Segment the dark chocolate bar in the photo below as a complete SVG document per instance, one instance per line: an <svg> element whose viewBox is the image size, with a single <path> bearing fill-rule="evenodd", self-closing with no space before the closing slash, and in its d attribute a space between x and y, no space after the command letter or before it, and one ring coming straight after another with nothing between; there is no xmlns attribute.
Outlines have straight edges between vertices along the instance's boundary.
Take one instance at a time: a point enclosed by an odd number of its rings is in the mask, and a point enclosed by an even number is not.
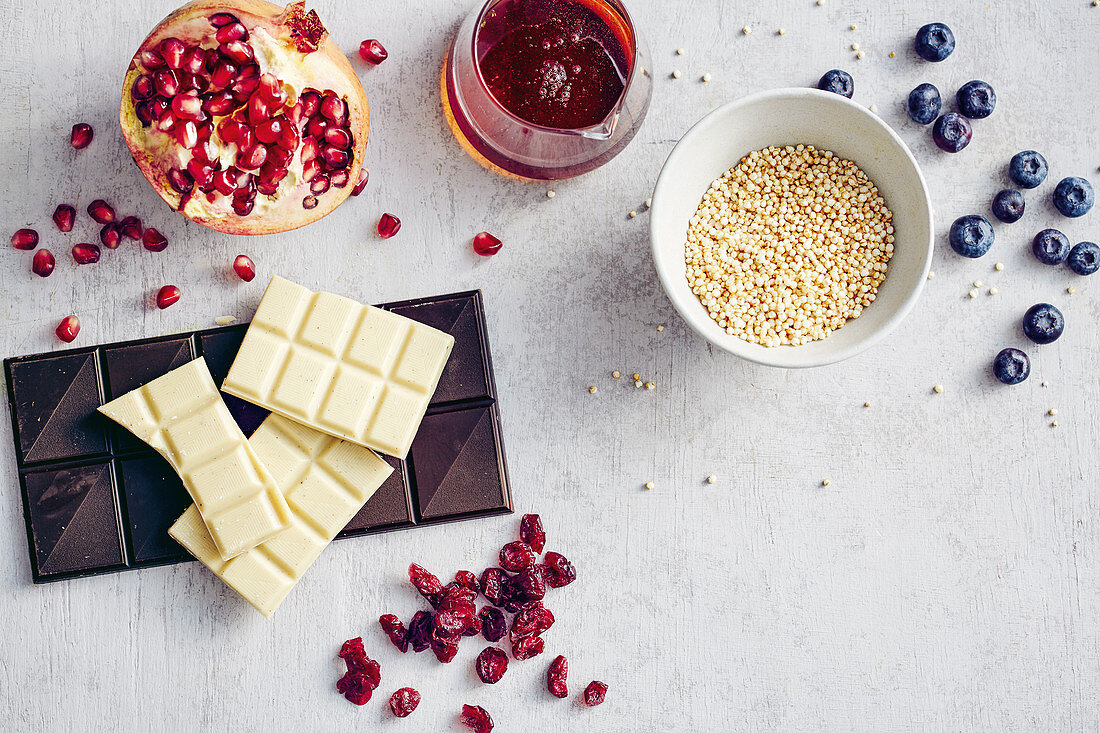
<svg viewBox="0 0 1100 733"><path fill-rule="evenodd" d="M168 462L95 411L98 406L203 355L217 384L225 377L243 339L247 323L169 336L6 359L4 363L34 581L41 582L186 561L191 558L166 532L191 501ZM455 346L406 461L385 457L396 470L337 538L509 513L512 507L492 366L480 291L462 293L387 304L379 306L454 335ZM264 409L223 394L231 413L247 436L251 434L268 414Z"/></svg>

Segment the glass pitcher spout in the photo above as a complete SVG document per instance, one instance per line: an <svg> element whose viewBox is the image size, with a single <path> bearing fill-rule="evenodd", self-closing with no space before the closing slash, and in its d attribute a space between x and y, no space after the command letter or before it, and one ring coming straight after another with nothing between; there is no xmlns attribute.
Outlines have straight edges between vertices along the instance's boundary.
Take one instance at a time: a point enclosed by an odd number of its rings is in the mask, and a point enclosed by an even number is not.
<svg viewBox="0 0 1100 733"><path fill-rule="evenodd" d="M622 98L615 106L605 119L596 125L576 131L580 133L583 137L594 140L610 140L613 136L618 123L623 103Z"/></svg>

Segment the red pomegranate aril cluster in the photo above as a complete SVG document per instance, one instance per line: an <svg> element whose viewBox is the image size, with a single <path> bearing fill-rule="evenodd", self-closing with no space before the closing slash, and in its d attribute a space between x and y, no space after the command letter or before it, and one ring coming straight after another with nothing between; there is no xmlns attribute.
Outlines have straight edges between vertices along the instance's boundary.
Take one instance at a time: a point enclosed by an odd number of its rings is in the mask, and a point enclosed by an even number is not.
<svg viewBox="0 0 1100 733"><path fill-rule="evenodd" d="M176 285L166 285L160 288L156 296L156 304L159 309L163 310L178 302L181 296L181 291Z"/></svg>
<svg viewBox="0 0 1100 733"><path fill-rule="evenodd" d="M56 207L52 217L55 224L61 232L68 232L72 230L75 220L75 216L76 212L73 206L67 204L63 204Z"/></svg>
<svg viewBox="0 0 1100 733"><path fill-rule="evenodd" d="M368 39L361 42L359 49L359 54L363 61L371 65L376 65L381 63L388 58L388 52L381 43L376 39Z"/></svg>
<svg viewBox="0 0 1100 733"><path fill-rule="evenodd" d="M32 272L41 277L47 277L54 271L55 265L55 259L53 255L49 250L43 249L39 249L34 255L32 259Z"/></svg>
<svg viewBox="0 0 1100 733"><path fill-rule="evenodd" d="M18 229L12 236L11 241L12 245L15 249L27 251L35 249L39 242L39 236L36 230L29 228Z"/></svg>
<svg viewBox="0 0 1100 733"><path fill-rule="evenodd" d="M70 343L75 340L80 330L80 322L77 316L72 315L64 317L55 329L55 333L60 340L66 343Z"/></svg>
<svg viewBox="0 0 1100 733"><path fill-rule="evenodd" d="M381 238L386 239L393 237L397 234L401 226L401 222L399 218L389 213L384 213L380 218L377 225L378 234Z"/></svg>
<svg viewBox="0 0 1100 733"><path fill-rule="evenodd" d="M209 48L187 44L176 38L165 38L155 50L145 50L137 57L142 71L130 88L136 114L143 125L174 136L177 143L193 155L183 168L171 168L167 174L168 184L184 199L202 194L210 204L227 197L234 212L242 218L252 213L257 195L275 196L297 151L310 192L301 200L304 209L316 208L319 197L333 187L342 188L348 184L353 144L347 105L333 90L304 89L298 98L292 100L280 80L272 73L262 73L254 57L247 28L231 13L219 12L208 17L215 32ZM215 129L220 142L237 146L232 165L223 166L219 147L213 139Z"/></svg>
<svg viewBox="0 0 1100 733"><path fill-rule="evenodd" d="M338 655L345 663L347 672L336 682L336 689L355 705L363 705L370 700L373 692L381 682L380 665L366 655L361 636L345 641Z"/></svg>
<svg viewBox="0 0 1100 733"><path fill-rule="evenodd" d="M241 254L236 257L233 264L233 270L240 279L245 282L250 282L254 279L256 274L255 265L252 259L245 255Z"/></svg>
<svg viewBox="0 0 1100 733"><path fill-rule="evenodd" d="M493 720L487 711L480 706L472 706L464 703L460 718L461 722L476 733L491 733L494 726Z"/></svg>
<svg viewBox="0 0 1100 733"><path fill-rule="evenodd" d="M389 706L393 716L402 718L406 717L416 709L421 699L420 693L416 690L410 687L403 687L394 692L389 701Z"/></svg>
<svg viewBox="0 0 1100 733"><path fill-rule="evenodd" d="M84 149L92 142L94 135L93 127L86 123L78 123L73 125L71 132L70 142L74 149Z"/></svg>
<svg viewBox="0 0 1100 733"><path fill-rule="evenodd" d="M479 255L485 257L489 257L496 254L502 248L502 241L488 232L480 232L473 237L472 244L474 251Z"/></svg>
<svg viewBox="0 0 1100 733"><path fill-rule="evenodd" d="M99 261L101 251L98 245L87 243L78 243L71 248L72 255L74 260L78 265L91 264Z"/></svg>

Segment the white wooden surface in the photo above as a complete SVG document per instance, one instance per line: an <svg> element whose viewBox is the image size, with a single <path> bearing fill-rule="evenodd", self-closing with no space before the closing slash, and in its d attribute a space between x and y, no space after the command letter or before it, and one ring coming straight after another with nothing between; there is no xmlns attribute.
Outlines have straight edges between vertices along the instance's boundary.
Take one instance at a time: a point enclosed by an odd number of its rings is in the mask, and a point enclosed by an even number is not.
<svg viewBox="0 0 1100 733"><path fill-rule="evenodd" d="M1100 285L1033 262L1025 245L1037 229L1056 224L1075 240L1100 237L1100 211L1073 222L1059 219L1046 201L1056 179L1074 173L1099 182L1100 10L1085 0L944 3L769 0L753 3L631 1L653 56L658 82L649 119L625 154L592 175L555 185L557 196L487 174L461 152L444 124L438 101L438 63L466 2L318 0L317 6L339 43L352 54L363 37L381 37L391 53L385 65L361 73L372 107L368 191L313 227L276 237L237 239L203 230L166 210L132 164L115 126L119 81L136 44L173 3L104 0L65 4L8 1L0 50L0 206L6 231L35 225L60 262L48 281L31 275L28 254L0 247L0 356L57 348L51 329L63 314L79 313L84 345L209 325L220 314L248 318L271 273L373 302L474 288L484 289L517 510L542 513L552 547L574 559L581 578L549 601L557 617L544 658L514 664L500 685L483 686L471 670L480 643L467 640L454 664L395 652L376 627L380 612L409 617L422 606L402 577L413 559L443 574L485 567L516 530L519 515L338 543L323 556L270 623L196 564L33 587L12 449L0 460L0 713L6 729L459 730L456 713L465 701L489 708L501 730L1082 730L1100 727L1100 520L1095 495L1100 465L1096 363ZM858 101L875 106L913 146L933 187L939 222L935 273L914 313L884 344L844 364L806 372L772 371L715 352L680 323L658 288L648 252L645 215L634 218L674 141L703 113L742 93L808 83L835 65L855 74ZM1033 147L1046 153L1053 170L1019 225L998 227L998 244L986 259L964 262L945 246L946 227L959 214L987 210L1011 153ZM1001 101L964 153L950 159L903 116L902 99L917 82L932 81L948 95L971 77L991 81ZM172 244L160 255L126 244L94 266L75 268L66 249L95 231L83 210L97 196L161 228ZM1021 342L1017 319L1039 299L1061 306L1068 331L1052 346L1032 348L1034 376L1020 388L1002 388L987 375L995 351ZM334 693L339 643L360 633L384 670L378 698L360 710ZM557 652L570 657L572 691L598 677L611 687L605 706L590 711L544 692L545 666ZM909 50L915 28L934 19L950 23L960 43L947 63L926 65ZM413 718L394 722L383 702L403 684L419 688L425 699ZM485 228L505 240L503 252L487 262L470 253L469 238ZM48 217L61 201L78 205L78 229L59 236ZM150 294L169 281L183 288L182 302L164 313L149 307ZM238 251L254 257L261 276L245 286L226 273ZM93 147L76 154L67 143L69 126L81 119L97 129ZM403 218L401 234L383 243L371 233L383 210ZM657 381L652 393L608 377L613 368ZM966 296L976 278L987 284L976 301ZM10 446L9 422L3 420L0 444Z"/></svg>

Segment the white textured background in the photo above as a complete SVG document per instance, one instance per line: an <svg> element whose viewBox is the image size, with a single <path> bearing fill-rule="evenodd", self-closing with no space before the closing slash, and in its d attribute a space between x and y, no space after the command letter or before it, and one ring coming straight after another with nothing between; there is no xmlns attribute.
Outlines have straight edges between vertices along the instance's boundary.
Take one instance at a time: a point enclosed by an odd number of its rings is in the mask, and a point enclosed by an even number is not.
<svg viewBox="0 0 1100 733"><path fill-rule="evenodd" d="M460 151L444 124L438 101L438 63L467 3L438 0L383 2L320 0L316 6L341 46L352 53L366 36L382 38L391 59L360 74L372 105L369 189L317 225L279 236L238 240L202 229L167 210L133 166L115 124L120 79L136 45L173 4L116 0L62 4L6 1L0 49L0 206L5 231L35 225L60 262L48 281L29 273L30 254L0 247L0 357L56 348L52 330L61 315L80 314L80 346L209 325L220 314L249 318L271 273L372 302L483 288L517 510L542 513L554 548L575 560L581 579L550 597L557 618L544 657L514 664L497 687L482 686L471 668L480 643L468 639L454 664L395 652L376 627L382 611L409 618L421 603L401 578L413 559L442 574L485 567L516 530L519 515L341 542L325 554L269 623L196 563L32 587L8 420L0 420L0 713L6 729L205 729L455 730L462 702L485 705L502 731L737 730L1093 730L1100 726L1100 514L1095 499L1100 462L1097 365L1100 274L1089 282L1031 260L1026 244L1039 228L1057 224L1075 241L1100 238L1100 210L1069 223L1047 203L1055 181L1070 173L1099 179L1100 11L1087 0L853 2L849 0L629 2L653 55L657 81L650 117L627 152L594 174L555 186L558 196L487 174ZM937 213L936 278L908 320L884 344L846 363L806 372L773 371L715 352L680 323L657 285L649 256L645 216L626 217L643 202L673 142L705 111L750 91L809 83L835 65L855 74L858 101L875 106L913 147L932 185ZM1015 226L998 225L995 250L978 262L953 256L942 235L956 215L986 211L1012 153L1032 146L1048 156L1052 179L1028 196L1028 215ZM971 77L990 81L1000 96L995 116L976 123L974 143L956 158L936 152L926 131L906 121L901 102L916 83L931 80L948 96ZM130 243L79 270L66 253L73 242L95 236L84 207L98 196L160 228L172 242L165 253L151 254ZM1034 376L1019 388L1004 388L987 376L990 359L1002 346L1020 345L1019 316L1039 299L1061 306L1069 324L1060 342L1029 350ZM360 710L334 693L339 643L360 633L384 670L378 697ZM589 711L546 694L545 667L557 652L569 656L574 693L595 677L611 685L606 705ZM913 32L931 19L947 21L957 33L958 51L942 65L922 63L910 50ZM406 721L392 721L383 702L403 684L419 688L425 701ZM469 238L485 228L505 240L503 252L486 262L470 253ZM261 276L245 286L226 272L240 250L255 258ZM183 288L183 300L165 313L149 306L152 292L169 281ZM73 235L58 235L48 217L61 201L80 211ZM68 146L69 127L82 119L97 129L93 147L77 153ZM403 218L399 236L379 242L372 229L383 210ZM613 368L657 381L652 393L609 379ZM974 279L999 287L1000 296L966 297Z"/></svg>

